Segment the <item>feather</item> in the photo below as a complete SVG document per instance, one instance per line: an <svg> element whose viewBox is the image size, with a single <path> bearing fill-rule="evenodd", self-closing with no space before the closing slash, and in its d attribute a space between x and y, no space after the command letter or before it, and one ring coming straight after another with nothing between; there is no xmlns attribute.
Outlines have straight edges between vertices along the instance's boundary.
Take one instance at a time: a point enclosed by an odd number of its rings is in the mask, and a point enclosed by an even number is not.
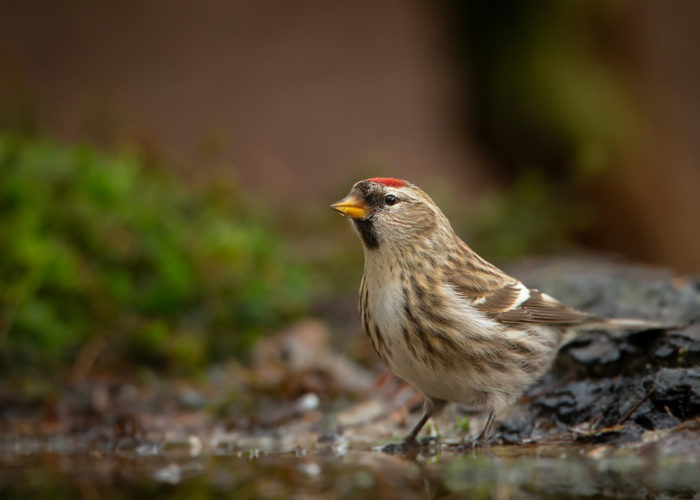
<svg viewBox="0 0 700 500"><path fill-rule="evenodd" d="M482 279L476 280L464 276L460 278L453 275L450 280L453 287L466 298L471 300L473 307L492 318L505 323L536 323L565 326L570 325L581 324L594 318L590 315L565 306L550 296L535 289L528 288L520 282L511 278L507 281Z"/></svg>

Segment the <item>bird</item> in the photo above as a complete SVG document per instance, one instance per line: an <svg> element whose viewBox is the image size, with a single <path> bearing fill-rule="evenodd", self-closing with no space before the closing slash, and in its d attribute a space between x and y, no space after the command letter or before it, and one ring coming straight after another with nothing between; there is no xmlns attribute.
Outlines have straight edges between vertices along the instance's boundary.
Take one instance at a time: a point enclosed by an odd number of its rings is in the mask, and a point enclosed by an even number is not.
<svg viewBox="0 0 700 500"><path fill-rule="evenodd" d="M330 207L349 218L362 243L364 255L364 271L359 290L359 311L363 329L380 359L393 373L411 384L425 396L422 416L399 446L386 445L385 451L395 452L421 446L416 438L428 420L440 413L449 401L489 411L485 424L473 444L486 444L496 416L508 407L529 387L548 371L559 349L584 329L639 330L662 328L664 324L641 319L603 318L566 306L548 294L526 285L483 259L456 234L447 218L431 198L415 184L404 180L385 177L373 177L355 183L349 194Z"/></svg>

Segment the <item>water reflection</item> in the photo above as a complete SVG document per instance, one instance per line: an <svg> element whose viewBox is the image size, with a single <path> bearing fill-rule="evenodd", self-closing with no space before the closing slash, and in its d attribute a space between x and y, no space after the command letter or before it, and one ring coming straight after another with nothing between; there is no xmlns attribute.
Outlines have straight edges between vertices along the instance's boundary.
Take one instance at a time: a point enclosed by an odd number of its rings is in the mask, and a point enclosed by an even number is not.
<svg viewBox="0 0 700 500"><path fill-rule="evenodd" d="M0 498L38 496L50 498L64 497L118 498L126 496L167 493L176 497L207 496L220 493L237 498L340 498L361 496L367 498L437 498L454 495L481 498L487 497L506 498L529 496L561 497L603 495L626 496L655 496L662 494L691 497L700 487L697 462L655 454L647 456L635 454L599 458L600 450L582 447L539 446L493 447L463 457L446 451L423 455L411 459L369 451L349 449L341 456L333 448L275 453L257 451L225 453L220 447L216 453L192 454L181 449L165 449L141 444L128 451L105 453L95 450L68 453L44 450L37 452L35 443L30 453L3 453L0 472Z"/></svg>

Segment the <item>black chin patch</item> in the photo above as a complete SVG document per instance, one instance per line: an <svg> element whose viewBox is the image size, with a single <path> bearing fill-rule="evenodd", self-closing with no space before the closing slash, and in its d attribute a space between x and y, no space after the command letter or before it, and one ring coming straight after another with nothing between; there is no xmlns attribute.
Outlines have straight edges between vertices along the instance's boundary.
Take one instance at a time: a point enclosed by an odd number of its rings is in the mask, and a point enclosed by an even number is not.
<svg viewBox="0 0 700 500"><path fill-rule="evenodd" d="M375 228L372 220L370 219L365 220L357 219L353 219L353 223L354 223L365 245L369 249L376 249L379 247L379 243Z"/></svg>

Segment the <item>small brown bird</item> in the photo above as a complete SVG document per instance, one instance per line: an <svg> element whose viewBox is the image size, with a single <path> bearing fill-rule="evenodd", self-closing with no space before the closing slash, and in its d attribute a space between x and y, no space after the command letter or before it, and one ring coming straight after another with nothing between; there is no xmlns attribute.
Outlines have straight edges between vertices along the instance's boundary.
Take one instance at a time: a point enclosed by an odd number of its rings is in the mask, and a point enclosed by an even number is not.
<svg viewBox="0 0 700 500"><path fill-rule="evenodd" d="M488 420L476 441L483 442L489 435L496 413L504 409L549 369L559 348L582 329L640 329L661 328L661 324L643 320L599 318L565 306L547 294L528 287L484 260L456 235L449 221L428 195L415 185L403 180L388 178L371 178L356 183L348 196L330 206L350 218L362 241L365 256L364 273L360 288L359 306L363 327L379 357L395 374L411 383L425 396L424 413L400 447L417 446L416 437L429 418L439 413L449 401L489 410Z"/></svg>

